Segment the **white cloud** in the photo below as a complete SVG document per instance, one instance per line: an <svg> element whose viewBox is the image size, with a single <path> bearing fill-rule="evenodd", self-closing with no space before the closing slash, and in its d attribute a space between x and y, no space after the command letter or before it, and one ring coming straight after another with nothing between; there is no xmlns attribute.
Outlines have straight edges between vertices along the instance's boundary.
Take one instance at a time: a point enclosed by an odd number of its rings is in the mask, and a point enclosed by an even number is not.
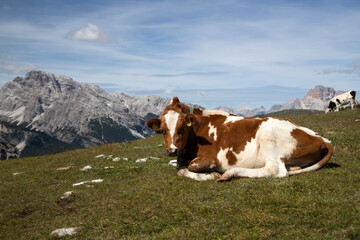
<svg viewBox="0 0 360 240"><path fill-rule="evenodd" d="M207 95L206 92L202 91L197 91L197 95L198 97L202 97Z"/></svg>
<svg viewBox="0 0 360 240"><path fill-rule="evenodd" d="M153 74L148 76L153 77L163 77L167 78L176 77L193 76L217 76L226 74L227 73L223 71L219 71L213 72L209 71L207 72L188 72L180 73L162 74Z"/></svg>
<svg viewBox="0 0 360 240"><path fill-rule="evenodd" d="M174 94L174 90L172 89L168 89L164 91L164 94L169 95L173 95Z"/></svg>
<svg viewBox="0 0 360 240"><path fill-rule="evenodd" d="M38 66L35 65L27 62L18 61L20 60L16 57L12 56L1 56L0 54L0 71L3 71L9 74L20 74L20 73L38 69Z"/></svg>
<svg viewBox="0 0 360 240"><path fill-rule="evenodd" d="M99 27L93 24L89 23L88 23L87 27L79 29L80 30L69 32L66 36L67 39L72 39L84 41L93 42L108 42L110 39L106 34L101 31Z"/></svg>

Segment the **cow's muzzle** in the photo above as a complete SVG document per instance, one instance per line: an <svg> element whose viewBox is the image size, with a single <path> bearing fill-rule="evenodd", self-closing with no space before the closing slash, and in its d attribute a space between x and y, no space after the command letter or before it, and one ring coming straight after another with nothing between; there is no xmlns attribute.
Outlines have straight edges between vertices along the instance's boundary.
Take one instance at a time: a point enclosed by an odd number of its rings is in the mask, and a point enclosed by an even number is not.
<svg viewBox="0 0 360 240"><path fill-rule="evenodd" d="M178 150L177 148L168 148L166 151L166 153L167 155L172 157L177 156Z"/></svg>

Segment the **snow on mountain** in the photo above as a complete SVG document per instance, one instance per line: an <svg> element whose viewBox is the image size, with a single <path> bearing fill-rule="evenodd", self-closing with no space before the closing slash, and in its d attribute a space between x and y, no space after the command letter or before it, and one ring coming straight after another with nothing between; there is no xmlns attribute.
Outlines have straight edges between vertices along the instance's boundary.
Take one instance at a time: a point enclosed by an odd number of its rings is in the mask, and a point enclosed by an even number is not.
<svg viewBox="0 0 360 240"><path fill-rule="evenodd" d="M0 121L15 124L20 128L47 134L48 136L64 143L80 147L87 147L112 142L118 142L126 140L131 140L148 136L152 133L144 124L148 115L152 116L159 115L165 107L169 104L170 100L154 96L144 97L132 97L125 94L109 94L98 86L86 84L82 85L68 77L60 76L56 77L52 74L40 71L31 71L24 77L17 77L11 82L6 83L0 90ZM19 139L12 144L17 145L24 149L24 139Z"/></svg>

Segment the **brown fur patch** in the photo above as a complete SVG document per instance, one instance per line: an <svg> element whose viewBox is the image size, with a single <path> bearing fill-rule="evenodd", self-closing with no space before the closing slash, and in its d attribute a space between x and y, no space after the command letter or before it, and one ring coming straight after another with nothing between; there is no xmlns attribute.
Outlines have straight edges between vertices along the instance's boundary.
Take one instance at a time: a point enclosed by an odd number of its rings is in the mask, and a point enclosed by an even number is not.
<svg viewBox="0 0 360 240"><path fill-rule="evenodd" d="M328 152L328 150L325 143L321 137L312 136L303 131L299 129L295 129L291 132L291 136L295 138L297 142L297 145L290 157L290 158L286 160L286 167L306 167L314 164L321 160Z"/></svg>
<svg viewBox="0 0 360 240"><path fill-rule="evenodd" d="M237 159L233 152L229 150L226 155L226 157L228 160L228 164L231 165L235 165L237 161Z"/></svg>
<svg viewBox="0 0 360 240"><path fill-rule="evenodd" d="M255 138L257 132L262 122L266 121L268 119L247 118L231 123L226 124L221 128L220 132L218 127L218 136L222 136L223 140L219 146L223 149L232 147L234 152L238 154L244 150L247 143L251 141L251 139Z"/></svg>

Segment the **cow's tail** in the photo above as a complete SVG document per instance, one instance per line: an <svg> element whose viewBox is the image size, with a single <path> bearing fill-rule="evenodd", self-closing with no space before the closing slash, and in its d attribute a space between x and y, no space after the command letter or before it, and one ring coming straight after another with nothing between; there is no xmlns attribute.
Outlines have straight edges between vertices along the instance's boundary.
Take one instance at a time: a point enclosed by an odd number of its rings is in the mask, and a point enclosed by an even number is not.
<svg viewBox="0 0 360 240"><path fill-rule="evenodd" d="M327 148L327 152L325 156L318 162L308 167L302 169L296 170L291 170L289 171L289 175L293 175L306 172L313 171L318 169L324 166L331 158L333 154L333 147L331 143L331 142L326 139L324 141Z"/></svg>

